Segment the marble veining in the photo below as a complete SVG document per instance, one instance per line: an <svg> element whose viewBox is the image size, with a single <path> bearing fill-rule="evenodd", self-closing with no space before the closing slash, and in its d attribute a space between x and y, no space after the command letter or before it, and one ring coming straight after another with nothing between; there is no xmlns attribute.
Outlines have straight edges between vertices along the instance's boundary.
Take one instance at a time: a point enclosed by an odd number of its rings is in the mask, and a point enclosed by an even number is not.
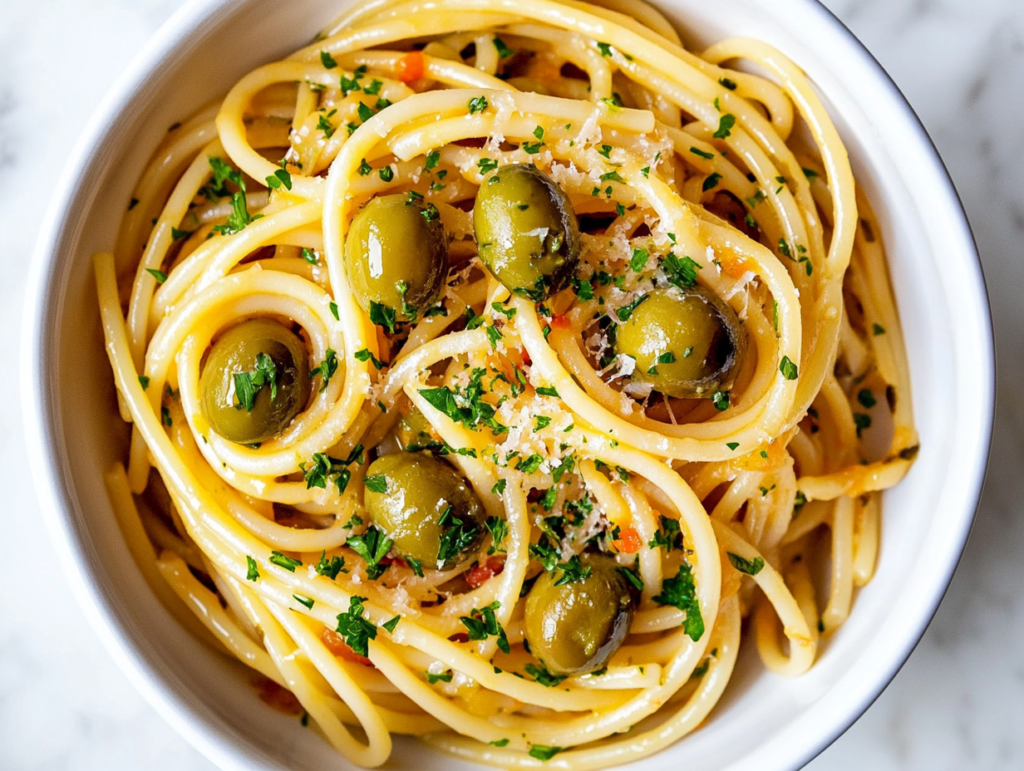
<svg viewBox="0 0 1024 771"><path fill-rule="evenodd" d="M1018 398L1024 378L1024 265L1020 247L1024 240L1024 6L1021 0L825 0L825 5L850 26L892 75L923 119L948 166L966 206L981 250L996 321L999 401L988 483L973 535L956 578L922 643L892 684L854 727L807 767L813 771L974 769L1000 771L1024 768L1024 645L1024 594L1021 589L1024 518L1018 515L1024 490L1024 402ZM199 771L213 766L176 734L134 690L90 630L61 573L41 520L22 445L16 376L0 377L0 541L5 551L0 563L0 769L137 769ZM112 81L180 3L169 0L0 0L0 329L19 330L28 260L44 208L72 141ZM0 363L17 364L17 334L0 335Z"/></svg>

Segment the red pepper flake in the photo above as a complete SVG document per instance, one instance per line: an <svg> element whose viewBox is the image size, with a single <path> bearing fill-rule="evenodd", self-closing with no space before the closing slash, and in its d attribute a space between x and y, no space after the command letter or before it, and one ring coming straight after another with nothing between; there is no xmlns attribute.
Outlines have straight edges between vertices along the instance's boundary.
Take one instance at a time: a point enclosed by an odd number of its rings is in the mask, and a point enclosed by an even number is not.
<svg viewBox="0 0 1024 771"><path fill-rule="evenodd" d="M468 570L465 576L466 583L473 589L477 588L496 575L499 575L503 570L506 558L497 556L491 556L484 565L477 565Z"/></svg>

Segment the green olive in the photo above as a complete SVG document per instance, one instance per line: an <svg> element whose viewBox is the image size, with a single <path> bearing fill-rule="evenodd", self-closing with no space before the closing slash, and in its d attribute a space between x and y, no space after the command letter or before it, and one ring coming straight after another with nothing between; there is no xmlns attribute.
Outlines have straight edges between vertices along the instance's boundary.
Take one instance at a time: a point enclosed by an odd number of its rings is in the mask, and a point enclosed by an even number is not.
<svg viewBox="0 0 1024 771"><path fill-rule="evenodd" d="M684 289L664 288L652 290L618 328L615 343L615 353L628 355L635 360L635 368L631 376L632 382L647 383L666 396L681 398L712 398L720 391L726 391L731 387L745 348L745 342L736 313L714 294L700 285Z"/></svg>
<svg viewBox="0 0 1024 771"><path fill-rule="evenodd" d="M448 258L448 239L435 206L406 195L387 195L372 199L353 218L345 243L345 257L347 272L355 298L364 311L371 312L373 302L394 311L398 319L411 320L438 301L447 274Z"/></svg>
<svg viewBox="0 0 1024 771"><path fill-rule="evenodd" d="M552 674L569 676L588 673L603 668L621 645L628 632L633 614L633 598L631 586L611 557L585 553L579 558L584 571L589 568L589 575L582 580L556 585L565 578L560 569L542 573L528 594L525 609L525 634L532 653Z"/></svg>
<svg viewBox="0 0 1024 771"><path fill-rule="evenodd" d="M368 467L364 504L372 522L393 540L395 549L402 557L415 559L426 569L450 569L464 563L483 540L485 513L479 499L455 470L444 462L423 453L398 452L380 457Z"/></svg>
<svg viewBox="0 0 1024 771"><path fill-rule="evenodd" d="M200 382L201 405L204 416L216 432L230 441L247 444L259 443L281 433L306 405L310 392L307 350L298 336L278 322L268 319L254 319L237 325L223 333L212 345L203 366Z"/></svg>
<svg viewBox="0 0 1024 771"><path fill-rule="evenodd" d="M567 195L551 178L531 165L513 164L494 170L483 181L477 194L473 214L475 236L481 260L494 275L509 291L540 301L566 285L576 269L580 250L579 224Z"/></svg>

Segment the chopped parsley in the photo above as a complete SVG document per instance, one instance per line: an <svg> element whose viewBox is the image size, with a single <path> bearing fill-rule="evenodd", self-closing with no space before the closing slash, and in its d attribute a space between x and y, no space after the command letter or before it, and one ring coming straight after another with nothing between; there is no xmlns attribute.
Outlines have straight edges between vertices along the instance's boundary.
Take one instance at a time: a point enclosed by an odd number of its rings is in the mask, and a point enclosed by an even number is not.
<svg viewBox="0 0 1024 771"><path fill-rule="evenodd" d="M343 570L345 562L344 558L336 555L334 555L328 560L326 556L326 551L323 550L319 561L315 568L317 574L324 576L332 580L336 579L339 573Z"/></svg>
<svg viewBox="0 0 1024 771"><path fill-rule="evenodd" d="M364 610L363 603L367 598L352 596L348 610L344 613L338 614L336 632L341 635L348 646L357 654L364 657L368 656L368 641L377 637L377 627L363 617Z"/></svg>
<svg viewBox="0 0 1024 771"><path fill-rule="evenodd" d="M497 600L482 609L473 608L469 616L463 616L459 619L467 629L469 641L485 640L491 636L497 636L497 647L507 655L510 651L510 647L505 631L496 619L494 611L501 606Z"/></svg>
<svg viewBox="0 0 1024 771"><path fill-rule="evenodd" d="M364 348L354 353L354 357L359 361L370 361L374 367L379 371L385 364L384 362L376 358L368 349Z"/></svg>
<svg viewBox="0 0 1024 771"><path fill-rule="evenodd" d="M854 421L856 428L856 433L858 437L861 437L863 429L864 430L871 427L872 421L871 416L863 413L853 413Z"/></svg>
<svg viewBox="0 0 1024 771"><path fill-rule="evenodd" d="M387 489L387 479L385 475L380 474L378 475L366 476L364 479L364 483L367 489L373 492L380 494L386 493Z"/></svg>
<svg viewBox="0 0 1024 771"><path fill-rule="evenodd" d="M362 464L363 460L363 444L358 444L353 449L349 456L344 459L333 458L323 453L315 453L309 462L300 464L308 490L315 487L324 489L329 481L333 481L337 485L339 495L344 494L351 477L351 473L347 467L354 463Z"/></svg>
<svg viewBox="0 0 1024 771"><path fill-rule="evenodd" d="M310 379L319 374L322 378L322 380L319 392L323 392L327 387L330 380L337 371L338 363L336 352L332 349L328 349L324 360L315 368L310 371Z"/></svg>
<svg viewBox="0 0 1024 771"><path fill-rule="evenodd" d="M616 311L616 315L621 322L627 321L636 309L640 305L650 297L650 295L642 295L627 305L620 308Z"/></svg>
<svg viewBox="0 0 1024 771"><path fill-rule="evenodd" d="M501 38L495 36L493 39L493 43L498 53L499 59L504 59L510 57L515 52L509 48Z"/></svg>
<svg viewBox="0 0 1024 771"><path fill-rule="evenodd" d="M638 574L638 573L626 566L619 566L617 569L619 573L623 575L637 591L642 591L644 587L643 579Z"/></svg>
<svg viewBox="0 0 1024 771"><path fill-rule="evenodd" d="M487 554L502 553L506 551L501 546L508 534L508 524L506 520L491 515L485 522L485 525L492 538L493 543ZM506 480L499 480L503 483Z"/></svg>
<svg viewBox="0 0 1024 771"><path fill-rule="evenodd" d="M718 128L713 135L714 138L719 139L727 139L731 134L731 130L735 125L736 119L734 115L730 114L721 115Z"/></svg>
<svg viewBox="0 0 1024 771"><path fill-rule="evenodd" d="M653 539L648 542L648 548L652 548L662 547L667 551L678 550L682 550L683 546L683 537L681 531L679 521L661 515L660 520L661 527L656 531Z"/></svg>
<svg viewBox="0 0 1024 771"><path fill-rule="evenodd" d="M282 168L277 170L273 174L266 177L266 184L269 189L278 189L283 186L286 190L292 190L292 181L290 173L286 169Z"/></svg>
<svg viewBox="0 0 1024 771"><path fill-rule="evenodd" d="M705 179L702 186L702 191L707 192L714 189L718 184L722 177L719 173L716 172L709 175Z"/></svg>
<svg viewBox="0 0 1024 771"><path fill-rule="evenodd" d="M758 574L763 568L765 564L763 558L759 557L748 560L729 551L727 555L732 566L737 570L742 573L753 576Z"/></svg>
<svg viewBox="0 0 1024 771"><path fill-rule="evenodd" d="M247 567L247 572L246 579L253 582L257 581L260 577L257 563L253 557L246 555Z"/></svg>
<svg viewBox="0 0 1024 771"><path fill-rule="evenodd" d="M795 380L798 376L798 366L790 360L788 356L783 356L779 368L785 379L790 380Z"/></svg>
<svg viewBox="0 0 1024 771"><path fill-rule="evenodd" d="M497 421L495 407L483 400L484 389L481 381L487 370L480 368L473 368L470 383L464 387L457 387L454 391L447 387L420 389L419 392L429 404L457 423L461 423L468 428L475 430L484 425L496 434L506 433L508 428Z"/></svg>
<svg viewBox="0 0 1024 771"><path fill-rule="evenodd" d="M869 409L875 406L877 402L871 390L866 388L860 390L857 396L857 400L864 408Z"/></svg>
<svg viewBox="0 0 1024 771"><path fill-rule="evenodd" d="M486 110L488 106L488 102L485 96L478 96L480 97L475 97L469 100L468 104L469 114L474 114Z"/></svg>
<svg viewBox="0 0 1024 771"><path fill-rule="evenodd" d="M242 230L254 221L264 216L260 214L250 216L247 207L246 193L243 189L233 194L232 203L232 213L229 215L225 224L214 226L213 230L218 233L225 235L230 235L238 232Z"/></svg>
<svg viewBox="0 0 1024 771"><path fill-rule="evenodd" d="M564 748L556 746L538 745L532 745L529 751L530 756L543 761L549 760L559 753L563 751Z"/></svg>
<svg viewBox="0 0 1024 771"><path fill-rule="evenodd" d="M646 265L649 257L649 253L646 249L634 247L632 250L632 254L630 262L630 266L633 271L638 273L642 271Z"/></svg>
<svg viewBox="0 0 1024 771"><path fill-rule="evenodd" d="M395 309L372 300L371 299L369 316L372 324L385 327L393 335L397 327L397 315Z"/></svg>
<svg viewBox="0 0 1024 771"><path fill-rule="evenodd" d="M724 411L728 409L730 405L729 394L727 391L716 391L712 397L712 402L718 411Z"/></svg>
<svg viewBox="0 0 1024 771"><path fill-rule="evenodd" d="M702 266L688 256L684 256L680 259L674 253L670 253L661 261L661 268L665 273L669 283L678 288L687 288L696 285L697 271L701 270Z"/></svg>
<svg viewBox="0 0 1024 771"><path fill-rule="evenodd" d="M448 563L468 549L474 542L480 530L471 520L461 518L455 515L453 505L448 505L442 514L439 522L442 532L439 543L437 558L438 566L443 569Z"/></svg>
<svg viewBox="0 0 1024 771"><path fill-rule="evenodd" d="M361 536L350 536L345 544L351 548L367 563L367 575L370 580L376 580L388 569L389 565L382 565L381 561L387 554L393 543L392 539L386 536L383 532L371 524Z"/></svg>
<svg viewBox="0 0 1024 771"><path fill-rule="evenodd" d="M555 569L556 573L561 570L562 575L555 580L554 587L576 583L581 583L590 577L592 571L590 566L583 566L578 555L575 555L566 562L558 564Z"/></svg>
<svg viewBox="0 0 1024 771"><path fill-rule="evenodd" d="M671 606L683 611L686 615L683 625L686 633L693 641L698 641L704 632L705 626L701 615L699 601L691 568L688 564L681 564L677 574L674 578L668 578L664 580L661 593L652 599L659 604L665 606Z"/></svg>
<svg viewBox="0 0 1024 771"><path fill-rule="evenodd" d="M272 564L294 573L296 568L302 566L301 560L291 558L278 551L272 551L269 560Z"/></svg>
<svg viewBox="0 0 1024 771"><path fill-rule="evenodd" d="M254 370L249 372L242 372L233 374L235 393L238 403L234 408L239 409L245 408L248 413L252 411L257 394L265 387L269 387L271 402L276 401L279 374L274 360L264 352L260 352L257 356Z"/></svg>

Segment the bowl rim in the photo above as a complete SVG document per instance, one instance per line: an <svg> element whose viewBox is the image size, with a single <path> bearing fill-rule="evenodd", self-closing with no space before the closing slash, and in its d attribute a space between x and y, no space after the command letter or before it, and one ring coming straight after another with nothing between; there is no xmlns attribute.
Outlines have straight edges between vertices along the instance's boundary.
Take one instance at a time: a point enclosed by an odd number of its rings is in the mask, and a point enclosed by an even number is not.
<svg viewBox="0 0 1024 771"><path fill-rule="evenodd" d="M33 479L47 528L78 604L116 663L152 707L209 760L221 768L279 767L267 757L257 758L240 746L230 731L206 721L198 709L140 654L114 604L102 591L71 517L70 482L59 467L60 434L54 416L58 408L53 395L42 387L48 382L43 344L51 337L53 320L48 312L60 263L59 246L67 237L68 216L83 187L83 172L116 127L113 119L191 32L220 12L229 12L247 0L188 0L154 34L105 95L79 137L60 176L41 225L32 258L23 309L20 372L24 432ZM788 754L785 768L800 768L829 746L867 710L898 673L923 636L949 586L961 558L980 502L991 444L995 402L995 353L991 313L979 254L964 207L946 167L923 124L895 82L857 36L819 0L775 0L782 13L799 13L834 37L848 60L852 57L887 101L883 109L898 117L940 185L945 211L954 219L965 273L957 277L974 302L974 322L981 337L976 353L983 387L974 401L977 420L969 445L975 449L965 476L963 507L958 529L947 537L948 556L925 590L926 600L907 624L902 638L894 641L890 655L859 688L823 695L819 703L829 707L818 728Z"/></svg>

